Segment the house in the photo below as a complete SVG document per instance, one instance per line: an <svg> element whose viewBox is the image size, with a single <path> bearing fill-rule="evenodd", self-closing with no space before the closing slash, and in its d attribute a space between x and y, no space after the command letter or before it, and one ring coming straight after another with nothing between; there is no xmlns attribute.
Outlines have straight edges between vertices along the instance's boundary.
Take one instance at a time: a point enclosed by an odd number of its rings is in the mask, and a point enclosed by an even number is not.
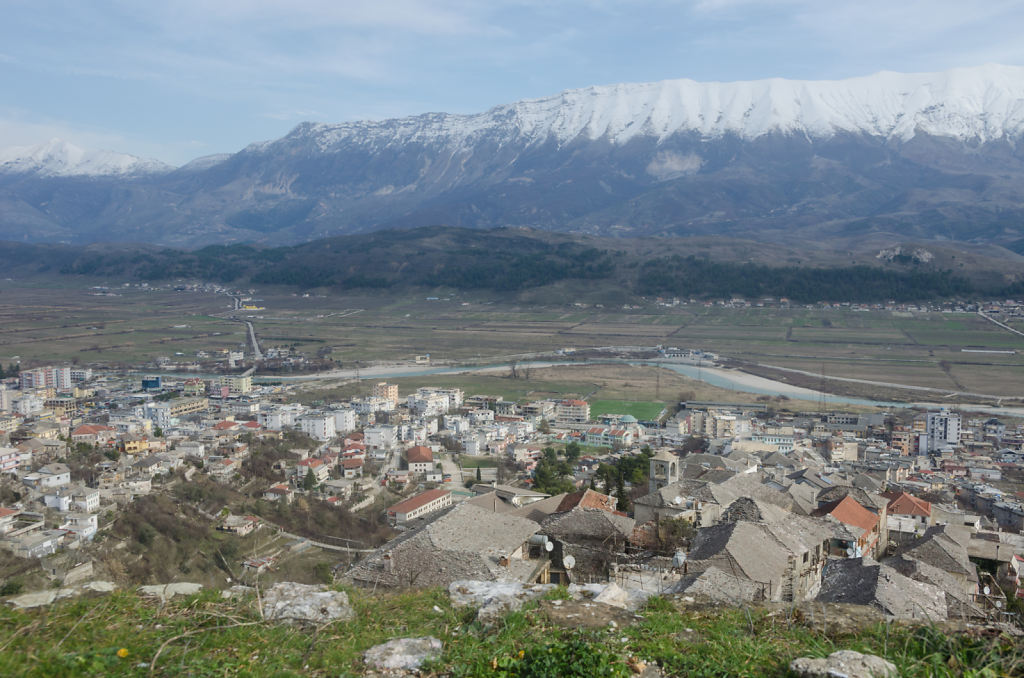
<svg viewBox="0 0 1024 678"><path fill-rule="evenodd" d="M570 510L549 516L542 524L542 534L548 537L554 544L551 554L552 562L561 567L553 568L552 579L557 571L557 583L568 583L574 579L581 581L608 577L612 564L618 561L633 533L635 524L633 518L606 510L604 506L597 508L582 508L578 504Z"/></svg>
<svg viewBox="0 0 1024 678"><path fill-rule="evenodd" d="M61 529L37 530L25 533L8 539L7 546L15 556L23 558L39 558L56 552L62 546L67 533Z"/></svg>
<svg viewBox="0 0 1024 678"><path fill-rule="evenodd" d="M350 479L361 477L363 473L364 460L360 458L351 458L347 459L343 459L341 463L342 473L343 478Z"/></svg>
<svg viewBox="0 0 1024 678"><path fill-rule="evenodd" d="M387 513L388 519L391 524L404 524L411 521L439 511L452 505L452 496L451 491L442 489L435 489L427 491L398 503L388 508Z"/></svg>
<svg viewBox="0 0 1024 678"><path fill-rule="evenodd" d="M96 514L82 513L70 513L65 517L65 521L59 529L66 530L79 540L84 541L92 540L98 530L98 518Z"/></svg>
<svg viewBox="0 0 1024 678"><path fill-rule="evenodd" d="M221 482L228 482L238 473L241 467L241 463L239 460L229 457L211 460L207 468L209 473L212 478Z"/></svg>
<svg viewBox="0 0 1024 678"><path fill-rule="evenodd" d="M550 561L545 557L531 559L528 542L541 528L535 521L502 513L495 513L465 502L449 509L437 519L409 531L381 547L349 570L348 575L357 585L373 587L448 587L453 581L464 580L531 583L547 583Z"/></svg>
<svg viewBox="0 0 1024 678"><path fill-rule="evenodd" d="M291 503L294 497L294 492L286 483L278 483L268 488L263 495L263 499L271 501L280 501L287 504Z"/></svg>
<svg viewBox="0 0 1024 678"><path fill-rule="evenodd" d="M108 426L96 424L85 424L74 429L71 433L71 438L74 443L84 443L95 446L105 446L111 443L116 437L117 433L115 429Z"/></svg>
<svg viewBox="0 0 1024 678"><path fill-rule="evenodd" d="M239 536L245 536L249 534L259 527L260 523L258 518L254 516L228 515L221 523L218 529L224 531L233 533Z"/></svg>
<svg viewBox="0 0 1024 678"><path fill-rule="evenodd" d="M879 548L880 516L870 511L859 503L849 494L840 499L824 504L812 513L815 517L827 517L832 520L835 528L829 544L829 554L838 557L859 557L866 554L871 555L876 554Z"/></svg>
<svg viewBox="0 0 1024 678"><path fill-rule="evenodd" d="M81 511L88 513L94 513L98 511L100 506L100 492L96 489L79 486L72 489L71 494L71 498L74 505Z"/></svg>
<svg viewBox="0 0 1024 678"><path fill-rule="evenodd" d="M23 483L36 489L44 489L58 487L70 484L70 469L66 464L58 463L53 463L42 467L35 472L29 473L22 477Z"/></svg>
<svg viewBox="0 0 1024 678"><path fill-rule="evenodd" d="M13 530L17 516L21 514L20 510L0 506L0 536L4 536Z"/></svg>
<svg viewBox="0 0 1024 678"><path fill-rule="evenodd" d="M415 446L408 449L406 453L406 458L410 473L426 473L434 468L434 463L433 453L431 449L425 446Z"/></svg>
<svg viewBox="0 0 1024 678"><path fill-rule="evenodd" d="M297 463L294 471L297 483L303 483L308 474L312 473L314 479L317 484L321 483L330 478L330 467L322 460L318 458L309 458L301 460Z"/></svg>

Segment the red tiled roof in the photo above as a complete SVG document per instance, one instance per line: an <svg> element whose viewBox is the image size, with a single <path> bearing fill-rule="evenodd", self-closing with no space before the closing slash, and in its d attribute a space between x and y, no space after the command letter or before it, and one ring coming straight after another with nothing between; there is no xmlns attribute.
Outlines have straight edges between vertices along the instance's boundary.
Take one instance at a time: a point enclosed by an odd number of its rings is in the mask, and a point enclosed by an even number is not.
<svg viewBox="0 0 1024 678"><path fill-rule="evenodd" d="M567 494L560 503L555 512L558 513L569 511L575 508L592 509L598 509L613 512L617 502L614 498L604 494L599 493L588 488L583 490Z"/></svg>
<svg viewBox="0 0 1024 678"><path fill-rule="evenodd" d="M4 507L0 507L0 518L19 514L21 511L16 509L12 509Z"/></svg>
<svg viewBox="0 0 1024 678"><path fill-rule="evenodd" d="M236 422L230 421L224 421L216 423L213 428L216 430L228 430L236 428L240 425Z"/></svg>
<svg viewBox="0 0 1024 678"><path fill-rule="evenodd" d="M889 513L903 515L914 515L927 517L931 515L931 504L924 500L918 498L905 492L904 491L890 501L888 505L888 509Z"/></svg>
<svg viewBox="0 0 1024 678"><path fill-rule="evenodd" d="M567 400L560 401L563 405L572 406L583 406L588 405L586 401L575 399L571 399Z"/></svg>
<svg viewBox="0 0 1024 678"><path fill-rule="evenodd" d="M363 466L363 460L359 459L347 459L342 461L343 468L350 469L359 468Z"/></svg>
<svg viewBox="0 0 1024 678"><path fill-rule="evenodd" d="M860 528L866 531L871 531L878 525L879 517L864 507L850 496L846 495L842 499L827 503L811 514L817 516L830 515L842 523Z"/></svg>
<svg viewBox="0 0 1024 678"><path fill-rule="evenodd" d="M256 429L257 428L261 428L261 427L257 421L248 421L243 424L243 426L250 428Z"/></svg>
<svg viewBox="0 0 1024 678"><path fill-rule="evenodd" d="M107 432L115 430L103 425L86 424L80 426L73 431L72 435L90 435L102 432Z"/></svg>
<svg viewBox="0 0 1024 678"><path fill-rule="evenodd" d="M308 458L298 462L297 465L307 467L314 468L323 465L323 461L317 458Z"/></svg>
<svg viewBox="0 0 1024 678"><path fill-rule="evenodd" d="M421 507L428 503L446 495L450 494L450 490L438 489L429 490L391 506L387 511L398 513L406 513Z"/></svg>
<svg viewBox="0 0 1024 678"><path fill-rule="evenodd" d="M408 463L429 463L433 461L433 454L430 448L423 446L414 446L407 451L406 456Z"/></svg>

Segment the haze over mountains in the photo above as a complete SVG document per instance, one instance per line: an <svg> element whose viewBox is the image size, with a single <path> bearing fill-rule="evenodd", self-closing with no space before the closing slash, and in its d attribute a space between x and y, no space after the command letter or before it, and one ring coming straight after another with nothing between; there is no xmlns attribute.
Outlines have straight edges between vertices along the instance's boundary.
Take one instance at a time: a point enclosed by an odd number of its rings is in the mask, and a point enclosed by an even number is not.
<svg viewBox="0 0 1024 678"><path fill-rule="evenodd" d="M734 83L699 83L688 80L592 87L505 105L474 115L431 113L403 119L335 124L302 123L280 140L253 144L238 153L199 159L179 168L112 153L89 153L55 142L44 148L0 152L0 239L45 242L127 241L189 247L234 242L280 244L385 228L443 224L476 228L512 226L623 236L723 235L795 246L836 247L865 242L949 240L1020 248L1024 237L1024 148L1024 67L987 66L930 74L884 73L841 81L802 82L777 79Z"/></svg>

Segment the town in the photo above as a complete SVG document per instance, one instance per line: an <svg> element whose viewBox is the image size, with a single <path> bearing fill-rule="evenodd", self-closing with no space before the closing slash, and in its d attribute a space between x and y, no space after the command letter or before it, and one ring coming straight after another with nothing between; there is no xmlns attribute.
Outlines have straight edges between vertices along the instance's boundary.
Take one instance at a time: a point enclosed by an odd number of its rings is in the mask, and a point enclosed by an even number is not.
<svg viewBox="0 0 1024 678"><path fill-rule="evenodd" d="M627 413L595 412L583 397L513 401L439 385L402 393L397 384L370 379L357 397L311 405L298 403L295 384L265 383L248 375L176 376L50 365L10 371L0 387L0 543L5 551L2 590L7 596L21 592L24 581L53 581L56 586L120 577L119 584L167 583L151 570L129 568L114 574L102 552L120 548L122 559L142 557L156 537L148 526L132 533L117 526L155 509L154 497L167 497L178 521L185 510L224 540L245 540L244 547L220 548L206 584L272 578L302 554L323 554L316 570L322 577L377 589L452 585L466 581L520 584L611 584L633 596L675 593L718 604L815 601L870 604L893 618L1009 620L1020 613L1024 583L1024 422L942 407L863 412L801 411L792 403L764 397L745 402L679 402L644 421ZM677 349L669 357L715 359L717 355ZM304 506L304 520L289 512L292 506ZM189 579L186 566L170 575Z"/></svg>

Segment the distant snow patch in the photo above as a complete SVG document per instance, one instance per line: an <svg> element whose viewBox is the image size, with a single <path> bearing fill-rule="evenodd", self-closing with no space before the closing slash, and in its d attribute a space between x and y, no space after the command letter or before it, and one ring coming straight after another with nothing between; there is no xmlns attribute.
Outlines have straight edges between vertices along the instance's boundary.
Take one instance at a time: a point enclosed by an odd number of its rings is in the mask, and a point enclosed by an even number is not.
<svg viewBox="0 0 1024 678"><path fill-rule="evenodd" d="M658 152L646 167L646 172L658 180L663 181L691 175L697 173L703 164L702 157L692 152L684 155L671 151L664 150Z"/></svg>

